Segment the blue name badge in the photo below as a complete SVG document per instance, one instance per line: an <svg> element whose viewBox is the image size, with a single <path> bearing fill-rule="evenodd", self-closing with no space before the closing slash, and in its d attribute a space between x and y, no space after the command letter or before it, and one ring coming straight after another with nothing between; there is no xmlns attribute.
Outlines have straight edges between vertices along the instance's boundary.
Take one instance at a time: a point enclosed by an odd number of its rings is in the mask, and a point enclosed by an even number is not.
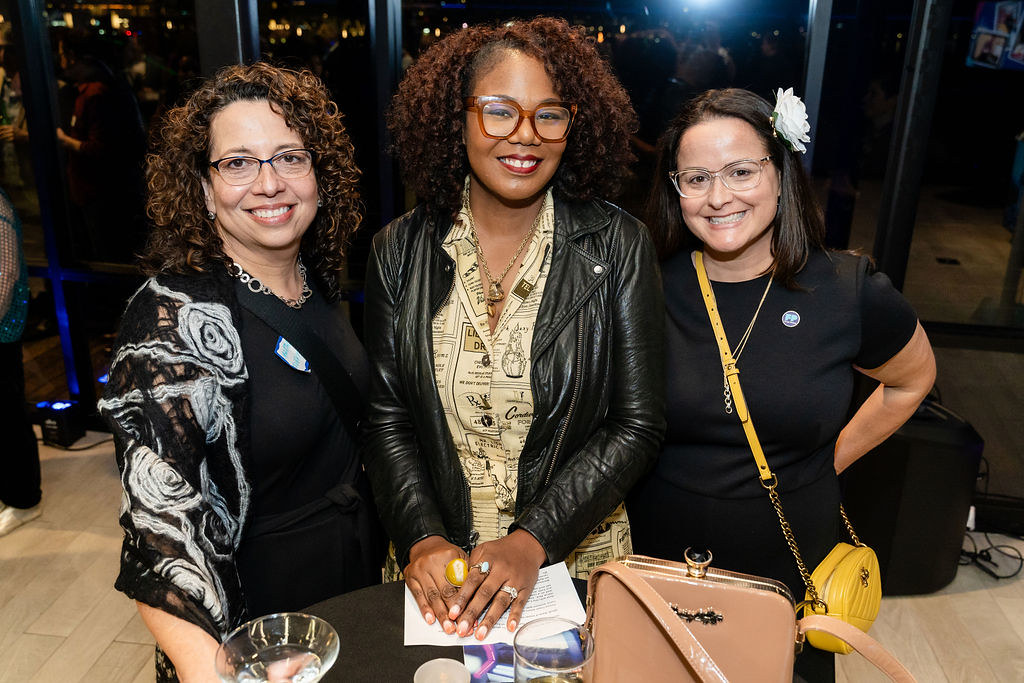
<svg viewBox="0 0 1024 683"><path fill-rule="evenodd" d="M283 337L279 336L275 350L275 354L291 367L301 372L310 373L309 364L303 356Z"/></svg>

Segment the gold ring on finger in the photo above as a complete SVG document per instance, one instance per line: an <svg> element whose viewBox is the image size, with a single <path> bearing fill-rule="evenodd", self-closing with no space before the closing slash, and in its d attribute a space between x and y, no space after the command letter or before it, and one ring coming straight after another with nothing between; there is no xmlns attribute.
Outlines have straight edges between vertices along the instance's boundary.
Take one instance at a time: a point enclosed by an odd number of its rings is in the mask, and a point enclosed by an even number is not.
<svg viewBox="0 0 1024 683"><path fill-rule="evenodd" d="M467 561L462 558L455 558L447 563L445 570L445 577L448 583L456 587L462 586L468 574L469 568Z"/></svg>

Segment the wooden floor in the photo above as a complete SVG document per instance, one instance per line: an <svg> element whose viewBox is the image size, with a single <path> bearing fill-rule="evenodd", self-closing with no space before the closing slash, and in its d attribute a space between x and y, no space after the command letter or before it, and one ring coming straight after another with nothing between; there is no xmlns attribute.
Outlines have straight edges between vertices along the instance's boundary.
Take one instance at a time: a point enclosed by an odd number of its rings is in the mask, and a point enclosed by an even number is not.
<svg viewBox="0 0 1024 683"><path fill-rule="evenodd" d="M43 515L0 539L0 682L93 683L125 683L153 681L153 641L130 600L113 589L121 540L117 517L121 489L113 457L113 447L109 441L86 450L72 452L41 446L43 502ZM89 432L75 447L107 439L107 434Z"/></svg>
<svg viewBox="0 0 1024 683"><path fill-rule="evenodd" d="M152 639L138 617L132 602L113 590L121 536L116 520L121 491L110 442L74 452L42 447L44 511L41 517L0 539L0 683L140 683L153 681ZM974 567L962 567L951 585L932 595L885 599L872 634L892 650L922 682L1024 681L1024 574L998 582ZM855 654L840 658L838 681L854 683L886 680ZM75 446L81 446L107 439L106 434L90 432ZM1024 541L1011 541L1023 551Z"/></svg>

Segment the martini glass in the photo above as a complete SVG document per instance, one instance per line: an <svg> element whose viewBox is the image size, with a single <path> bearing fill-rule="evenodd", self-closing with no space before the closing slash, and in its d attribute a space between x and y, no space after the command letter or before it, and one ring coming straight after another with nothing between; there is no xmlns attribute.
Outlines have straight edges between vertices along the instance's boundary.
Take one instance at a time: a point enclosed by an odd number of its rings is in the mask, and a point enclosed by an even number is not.
<svg viewBox="0 0 1024 683"><path fill-rule="evenodd" d="M333 665L339 653L339 638L333 627L321 618L303 613L279 613L260 617L243 624L228 635L217 650L215 662L216 672L224 683L316 683Z"/></svg>
<svg viewBox="0 0 1024 683"><path fill-rule="evenodd" d="M552 617L533 620L520 627L513 640L514 658L514 683L524 683L529 680L535 683L579 683L590 680L594 643L589 632L585 627L563 618Z"/></svg>

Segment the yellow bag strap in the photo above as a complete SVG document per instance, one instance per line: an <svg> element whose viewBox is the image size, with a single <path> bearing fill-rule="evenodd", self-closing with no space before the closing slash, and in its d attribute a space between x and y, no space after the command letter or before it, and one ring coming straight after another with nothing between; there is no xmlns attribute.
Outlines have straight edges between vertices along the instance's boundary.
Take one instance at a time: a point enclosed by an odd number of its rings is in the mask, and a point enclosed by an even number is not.
<svg viewBox="0 0 1024 683"><path fill-rule="evenodd" d="M718 346L725 376L729 384L737 414L740 419L760 476L762 485L769 488L774 476L768 465L758 438L753 426L750 414L739 381L739 371L733 358L717 308L715 297L703 263L703 252L694 251L694 260L700 287ZM864 546L855 532L842 504L840 504L840 514L848 533L856 546Z"/></svg>
<svg viewBox="0 0 1024 683"><path fill-rule="evenodd" d="M717 303L703 261L703 252L694 251L694 262L703 298L719 349L722 366L732 394L736 412L741 421L751 452L757 466L761 485L766 489L773 507L778 517L784 537L793 555L812 604L819 604L827 611L827 607L819 596L798 548L793 531L785 517L777 490L777 480L768 465L754 427L739 381L739 371L730 350L724 328L717 310ZM797 609L803 606L804 602L797 604Z"/></svg>
<svg viewBox="0 0 1024 683"><path fill-rule="evenodd" d="M696 250L694 260L700 287L718 346L724 374L731 390L737 414L741 422L758 470L762 485L769 483L773 480L774 476L768 465L758 438L753 426L747 405L739 381L739 371L730 350L724 328L717 310L717 304L703 261L703 253Z"/></svg>

